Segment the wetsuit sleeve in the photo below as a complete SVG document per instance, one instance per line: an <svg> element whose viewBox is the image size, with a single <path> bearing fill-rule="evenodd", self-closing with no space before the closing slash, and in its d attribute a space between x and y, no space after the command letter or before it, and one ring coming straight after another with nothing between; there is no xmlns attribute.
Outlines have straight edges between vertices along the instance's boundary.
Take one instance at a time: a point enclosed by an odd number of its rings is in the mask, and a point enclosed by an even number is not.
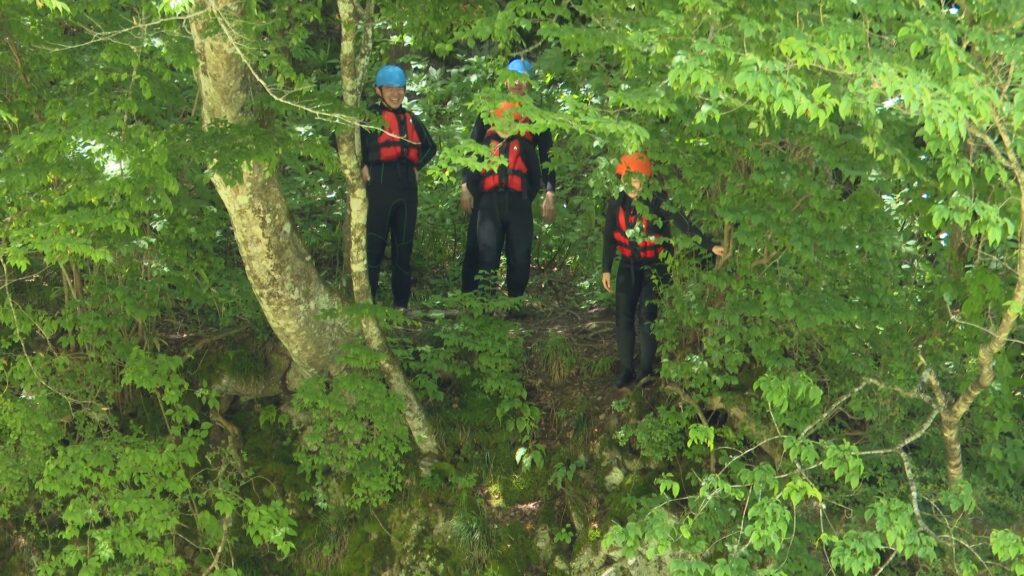
<svg viewBox="0 0 1024 576"><path fill-rule="evenodd" d="M437 147L424 124L414 113L412 117L415 129L420 138L421 145L420 154L420 159L417 168L421 169L429 163L432 158L436 155Z"/></svg>
<svg viewBox="0 0 1024 576"><path fill-rule="evenodd" d="M470 138L478 143L483 143L486 132L489 127L483 123L482 117L478 115L476 118L470 133Z"/></svg>
<svg viewBox="0 0 1024 576"><path fill-rule="evenodd" d="M553 138L550 130L545 130L536 139L538 155L541 167L543 184L545 190L554 190L556 183L556 176L555 171L549 168L550 153L553 143Z"/></svg>
<svg viewBox="0 0 1024 576"><path fill-rule="evenodd" d="M617 202L611 199L606 206L605 220L602 237L603 241L602 268L602 272L611 272L613 262L615 254L615 245L613 233L615 229L617 216Z"/></svg>
<svg viewBox="0 0 1024 576"><path fill-rule="evenodd" d="M478 143L483 143L488 126L483 123L482 117L478 115L475 120L469 136L474 141ZM475 181L475 174L471 171L467 169L463 169L462 178L462 182L473 187L472 185Z"/></svg>
<svg viewBox="0 0 1024 576"><path fill-rule="evenodd" d="M362 156L361 161L361 165L366 165L369 153L378 146L375 135L365 126L360 127L361 154Z"/></svg>
<svg viewBox="0 0 1024 576"><path fill-rule="evenodd" d="M541 168L536 147L521 138L519 140L524 153L523 158L527 168L527 173L529 197L533 199L540 190L542 185Z"/></svg>
<svg viewBox="0 0 1024 576"><path fill-rule="evenodd" d="M701 231L699 227L695 224L681 211L669 214L664 209L659 202L659 204L655 212L663 222L671 222L671 228L679 231L686 235L699 237L700 245L709 253L714 245L712 238ZM669 230L669 236L673 230Z"/></svg>

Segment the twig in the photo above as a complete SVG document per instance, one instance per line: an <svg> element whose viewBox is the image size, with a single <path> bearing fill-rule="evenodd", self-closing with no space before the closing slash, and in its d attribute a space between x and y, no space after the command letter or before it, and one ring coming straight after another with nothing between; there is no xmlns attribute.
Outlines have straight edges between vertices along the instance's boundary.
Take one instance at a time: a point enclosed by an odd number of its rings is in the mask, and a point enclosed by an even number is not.
<svg viewBox="0 0 1024 576"><path fill-rule="evenodd" d="M992 330L983 326L966 321L961 319L950 310L950 319L954 322L969 327L974 328L990 336L995 337L998 335ZM1006 339L1006 343L1024 344L1024 341L1023 341L1008 337Z"/></svg>
<svg viewBox="0 0 1024 576"><path fill-rule="evenodd" d="M814 430L832 417L838 411L840 407L854 395L860 392L869 383L865 378L855 389L842 396L833 403L817 420L806 427L800 435L800 438L805 438Z"/></svg>
<svg viewBox="0 0 1024 576"><path fill-rule="evenodd" d="M212 8L213 13L220 27L232 48L242 61L254 79L273 100L284 105L300 110L309 114L320 120L337 122L350 126L383 133L403 141L414 143L414 142L397 134L393 134L379 126L363 122L356 118L341 114L322 111L293 101L279 95L275 91L262 77L245 55L230 24L224 18L218 9Z"/></svg>
<svg viewBox="0 0 1024 576"><path fill-rule="evenodd" d="M29 353L17 318L18 314L13 302L13 298L9 287L10 283L7 279L9 274L5 259L0 259L0 268L2 268L5 282L3 289L7 297L7 304L11 311L12 315L11 319L16 337L21 348L22 352L30 370L40 384L45 388L63 399L68 405L69 412L73 415L75 401L65 394L49 385L38 371Z"/></svg>
<svg viewBox="0 0 1024 576"><path fill-rule="evenodd" d="M143 30L148 27L160 25L168 22L185 21L191 17L201 15L211 10L210 7L187 15L166 17L146 23L139 24L135 24L129 27L111 31L93 31L83 26L81 27L94 37L88 41L82 43L71 45L58 44L56 48L49 48L50 51L57 52L80 48L99 42L109 41L119 43L127 46L131 46L130 44L114 41L115 37L138 30Z"/></svg>
<svg viewBox="0 0 1024 576"><path fill-rule="evenodd" d="M892 552L883 564L874 572L874 576L877 576L881 574L893 560L897 554L896 550L893 550Z"/></svg>
<svg viewBox="0 0 1024 576"><path fill-rule="evenodd" d="M226 547L229 532L232 524L233 514L229 513L222 518L221 523L221 527L222 533L220 541L209 566L203 571L202 576L208 576L216 569L220 567L220 559Z"/></svg>
<svg viewBox="0 0 1024 576"><path fill-rule="evenodd" d="M910 491L911 502L914 516L917 522L919 530L927 533L933 537L937 536L925 522L921 514L919 503L919 493L911 461L908 454L901 449L898 453L903 463L905 473Z"/></svg>
<svg viewBox="0 0 1024 576"><path fill-rule="evenodd" d="M16 46L11 38L7 37L5 40L12 55L13 56L18 69L26 88L31 89L32 85L24 69L23 64Z"/></svg>
<svg viewBox="0 0 1024 576"><path fill-rule="evenodd" d="M929 385L936 400L940 406L944 408L948 405L946 397L934 372L927 363L922 355L919 355L919 364L923 366L922 377L925 383Z"/></svg>
<svg viewBox="0 0 1024 576"><path fill-rule="evenodd" d="M876 379L868 377L864 379L869 383L881 389L888 390L905 398L919 400L931 406L934 406L935 402L925 394L921 392L899 388L895 386L881 382Z"/></svg>
<svg viewBox="0 0 1024 576"><path fill-rule="evenodd" d="M888 453L901 452L907 446L919 439L931 426L940 411L940 407L935 407L930 415L923 425L916 431L894 447L885 449L879 449L859 452L861 456L890 454Z"/></svg>

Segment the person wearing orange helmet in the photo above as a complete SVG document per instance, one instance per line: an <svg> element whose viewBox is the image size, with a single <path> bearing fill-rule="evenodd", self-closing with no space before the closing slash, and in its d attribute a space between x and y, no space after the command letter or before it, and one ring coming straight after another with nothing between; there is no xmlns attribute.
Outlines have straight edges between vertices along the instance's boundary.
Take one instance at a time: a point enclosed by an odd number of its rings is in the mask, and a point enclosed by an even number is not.
<svg viewBox="0 0 1024 576"><path fill-rule="evenodd" d="M533 228L532 200L541 186L541 170L537 152L526 126L528 119L513 110L519 106L515 103L504 102L493 113L499 124L488 128L483 141L493 156L500 158L502 165L496 169L488 169L476 174L472 180L479 193L475 217L477 256L481 272L497 270L503 250L507 260L506 288L509 296L521 296L525 291L529 278Z"/></svg>
<svg viewBox="0 0 1024 576"><path fill-rule="evenodd" d="M621 155L616 171L626 188L607 204L603 238L602 286L606 291L613 292L611 273L615 255L621 256L614 287L616 307L616 338L620 368L616 386L621 387L653 376L656 351L656 342L651 326L658 315L655 302L657 286L669 280L663 256L670 247L665 241L674 230L699 237L701 246L714 255L721 256L726 252L722 246L717 245L682 213L669 213L663 206L666 194L653 195L650 200L638 199L652 173L652 161L642 152ZM640 353L638 374L633 368L633 350L639 332ZM638 307L640 312L639 330L634 329ZM643 203L647 208L638 213L637 203Z"/></svg>
<svg viewBox="0 0 1024 576"><path fill-rule="evenodd" d="M462 292L472 292L477 286L477 275L480 269L478 253L479 249L477 238L477 220L480 192L476 185L478 180L473 172L466 171L463 175L460 191L460 205L464 213L469 216L465 254L462 265ZM533 131L524 134L535 147L539 158L544 196L542 204L542 218L546 224L553 222L555 215L555 207L554 196L556 180L555 172L549 166L550 151L553 141L550 129L538 133ZM507 70L515 74L515 80L506 81L506 89L510 95L521 96L526 94L533 67L529 60L522 58L513 58L507 66ZM482 116L477 116L470 134L471 139L482 144L491 126L483 121Z"/></svg>

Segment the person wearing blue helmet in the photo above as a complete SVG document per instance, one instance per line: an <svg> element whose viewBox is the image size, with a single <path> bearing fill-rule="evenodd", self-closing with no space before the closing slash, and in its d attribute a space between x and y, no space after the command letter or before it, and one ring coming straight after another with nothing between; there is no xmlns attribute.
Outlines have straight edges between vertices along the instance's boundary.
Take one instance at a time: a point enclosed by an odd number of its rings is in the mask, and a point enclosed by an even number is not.
<svg viewBox="0 0 1024 576"><path fill-rule="evenodd" d="M406 75L400 67L388 64L379 69L375 77L375 91L380 101L370 108L382 120L379 125L363 126L361 130L362 176L367 188L368 209L367 214L367 262L371 293L376 302L381 265L386 249L389 235L391 240L391 279L393 306L407 309L411 294L411 260L418 202L417 180L419 171L433 158L437 149L427 129L416 115L402 107L405 99Z"/></svg>
<svg viewBox="0 0 1024 576"><path fill-rule="evenodd" d="M461 286L463 292L470 292L476 289L478 285L477 276L480 270L479 251L479 243L477 233L481 193L478 174L465 170L463 174L460 193L460 207L469 217L465 255L463 260ZM556 180L555 172L551 170L548 163L553 140L550 130L546 130L540 133L527 133L528 140L535 147L540 160L542 185L544 196L542 204L542 218L546 224L554 221L555 213L554 195ZM508 93L517 96L525 95L529 86L528 79L532 75L533 67L531 62L524 58L517 57L510 60L505 69L517 75L517 79L505 82ZM469 137L482 145L493 128L488 124L484 124L482 117L477 115ZM507 277L506 284L512 279Z"/></svg>

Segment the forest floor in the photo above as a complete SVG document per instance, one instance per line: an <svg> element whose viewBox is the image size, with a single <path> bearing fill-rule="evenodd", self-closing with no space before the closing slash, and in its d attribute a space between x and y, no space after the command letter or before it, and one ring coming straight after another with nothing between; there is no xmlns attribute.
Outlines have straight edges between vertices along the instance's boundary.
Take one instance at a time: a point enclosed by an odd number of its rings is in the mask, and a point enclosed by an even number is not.
<svg viewBox="0 0 1024 576"><path fill-rule="evenodd" d="M607 565L598 541L612 522L624 522L632 510L632 497L652 492L659 467L640 455L634 439L620 433L623 424L635 424L662 404L679 402L659 380L618 388L615 384L618 372L614 325L614 302L597 286L584 291L567 272L541 272L532 278L522 313L509 315L511 330L525 345L522 379L529 403L539 408L539 418L527 444L496 424L493 399L484 398L463 383L446 389L443 405L427 406L439 431L452 478L473 477L471 512L491 526L493 532L482 540L519 552L498 555L475 565L474 569L503 566L494 573L545 574L578 573ZM454 520L466 514L465 494L436 504L456 508L449 512ZM541 460L526 465L519 459L522 449L541 450Z"/></svg>

